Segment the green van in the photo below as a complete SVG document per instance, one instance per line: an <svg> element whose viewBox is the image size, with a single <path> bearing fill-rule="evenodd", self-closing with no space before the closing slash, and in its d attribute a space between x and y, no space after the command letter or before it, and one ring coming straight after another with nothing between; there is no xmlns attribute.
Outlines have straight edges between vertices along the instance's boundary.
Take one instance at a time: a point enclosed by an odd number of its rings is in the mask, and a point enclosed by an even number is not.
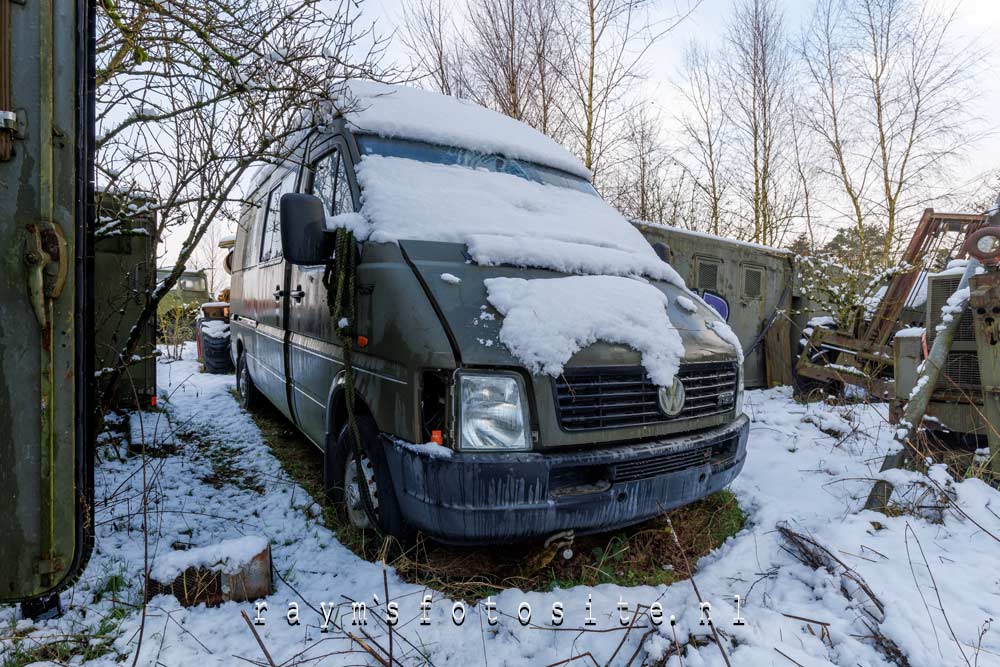
<svg viewBox="0 0 1000 667"><path fill-rule="evenodd" d="M583 535L636 523L716 491L732 482L744 464L749 421L742 411L742 355L732 330L656 254L640 233L598 196L584 167L568 152L530 127L469 103L406 87L353 81L321 125L303 132L289 161L261 169L240 220L232 262L231 339L240 396L248 410L261 400L271 401L324 453L325 486L359 528L377 524L383 531L405 539L417 529L445 543L489 543L531 538L571 530ZM354 321L331 315L330 278L353 266ZM348 422L348 397L353 395L361 448L356 447ZM350 345L354 382L345 370L345 345ZM334 253L334 237L349 238L356 241Z"/></svg>

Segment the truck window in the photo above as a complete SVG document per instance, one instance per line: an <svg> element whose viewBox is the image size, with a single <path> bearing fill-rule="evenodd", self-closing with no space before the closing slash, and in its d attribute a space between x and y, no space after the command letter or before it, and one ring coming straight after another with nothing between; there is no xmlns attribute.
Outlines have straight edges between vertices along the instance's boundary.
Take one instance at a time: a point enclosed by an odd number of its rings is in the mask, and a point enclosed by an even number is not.
<svg viewBox="0 0 1000 667"><path fill-rule="evenodd" d="M268 203L265 213L261 246L260 261L264 262L282 257L280 226L280 200L282 195L293 191L295 176L294 172L289 172L269 194Z"/></svg>
<svg viewBox="0 0 1000 667"><path fill-rule="evenodd" d="M345 164L340 151L336 150L320 160L316 167L313 185L313 193L322 200L327 211L331 215L353 212L355 209Z"/></svg>
<svg viewBox="0 0 1000 667"><path fill-rule="evenodd" d="M720 263L717 259L698 257L696 261L696 289L700 292L718 292L719 267Z"/></svg>
<svg viewBox="0 0 1000 667"><path fill-rule="evenodd" d="M758 299L762 298L763 292L763 287L764 271L761 267L744 265L743 268L743 297L751 299Z"/></svg>

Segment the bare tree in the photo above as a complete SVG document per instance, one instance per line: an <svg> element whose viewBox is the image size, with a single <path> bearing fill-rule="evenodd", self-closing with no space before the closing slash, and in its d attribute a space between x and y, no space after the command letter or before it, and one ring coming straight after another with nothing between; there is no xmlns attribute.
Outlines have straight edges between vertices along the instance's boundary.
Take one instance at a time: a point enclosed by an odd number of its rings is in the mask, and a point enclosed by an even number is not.
<svg viewBox="0 0 1000 667"><path fill-rule="evenodd" d="M262 162L286 159L300 131L321 120L316 112L334 100L336 86L351 76L372 76L382 46L369 30L357 26L358 10L353 2L330 6L309 1L290 5L281 0L176 0L167 4L142 0L120 0L100 3L97 45L97 169L104 188L127 198L133 191L154 197L158 242L173 233L182 239L175 268L149 295L119 359L130 360L145 324L155 316L158 301L175 284L212 221L228 205L242 200L240 186L249 169ZM109 377L106 387L112 392L125 361Z"/></svg>
<svg viewBox="0 0 1000 667"><path fill-rule="evenodd" d="M729 92L723 82L716 58L696 43L691 43L685 51L680 82L676 87L685 103L685 110L678 118L684 145L683 167L693 180L708 217L708 230L718 236L722 230L726 203L731 183L727 163L728 128L726 110L729 106Z"/></svg>
<svg viewBox="0 0 1000 667"><path fill-rule="evenodd" d="M879 267L891 264L908 215L939 194L934 189L971 139L968 85L977 65L978 49L955 41L954 10L944 10L935 3L918 3L913 0L820 0L801 44L813 91L812 123L822 139L834 167L832 174L849 206L861 249L869 246L862 237L868 224L876 224L885 231L882 247L864 262Z"/></svg>
<svg viewBox="0 0 1000 667"><path fill-rule="evenodd" d="M732 121L740 136L738 144L751 179L742 186L742 195L746 203L754 242L774 245L779 242L796 214L797 203L794 191L788 184L789 157L786 150L789 128L791 72L790 51L784 31L782 14L775 0L739 0L728 30L727 74L732 91Z"/></svg>
<svg viewBox="0 0 1000 667"><path fill-rule="evenodd" d="M418 76L430 78L433 89L444 94L463 98L467 95L463 60L456 36L456 29L440 0L410 0L402 5L402 16L400 40L414 61L414 68Z"/></svg>
<svg viewBox="0 0 1000 667"><path fill-rule="evenodd" d="M529 121L536 129L557 140L562 140L565 117L559 112L558 102L564 94L563 83L559 74L565 70L567 54L566 45L559 32L559 14L561 5L559 0L526 0L530 5L529 30L529 41L533 59L535 88L532 109L532 116Z"/></svg>
<svg viewBox="0 0 1000 667"><path fill-rule="evenodd" d="M621 164L612 177L613 182L612 203L625 215L630 218L661 223L665 223L672 210L668 188L668 173L670 158L661 135L661 121L659 115L648 104L635 107L625 120L626 130Z"/></svg>
<svg viewBox="0 0 1000 667"><path fill-rule="evenodd" d="M209 293L215 298L222 289L226 281L223 266L223 261L228 251L219 248L219 243L227 236L231 236L231 230L227 228L227 223L232 226L232 215L221 215L215 219L209 222L204 233L191 258L192 270L203 270L206 275Z"/></svg>
<svg viewBox="0 0 1000 667"><path fill-rule="evenodd" d="M468 9L467 38L463 40L463 49L467 54L469 67L474 83L470 92L475 101L518 120L525 120L534 87L534 57L530 36L531 0L471 0Z"/></svg>
<svg viewBox="0 0 1000 667"><path fill-rule="evenodd" d="M682 7L678 5L673 15L666 20L650 21L647 0L574 0L566 3L560 17L560 29L566 41L568 58L562 75L566 90L566 99L560 104L570 129L568 139L598 183L603 159L620 145L626 133L624 120L635 103L634 86L643 76L641 65L648 50L684 20L700 4L700 0L691 0Z"/></svg>

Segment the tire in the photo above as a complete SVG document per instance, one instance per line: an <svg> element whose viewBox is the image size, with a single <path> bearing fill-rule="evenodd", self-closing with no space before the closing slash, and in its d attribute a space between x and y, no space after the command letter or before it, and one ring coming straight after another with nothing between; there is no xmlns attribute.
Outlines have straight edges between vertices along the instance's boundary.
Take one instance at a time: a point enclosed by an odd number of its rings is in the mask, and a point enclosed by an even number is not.
<svg viewBox="0 0 1000 667"><path fill-rule="evenodd" d="M237 362L236 383L236 387L238 394L241 407L248 412L256 412L261 405L263 398L256 388L247 366L245 354L240 354Z"/></svg>
<svg viewBox="0 0 1000 667"><path fill-rule="evenodd" d="M223 338L219 338L207 335L203 329L201 332L202 350L205 370L209 373L214 374L227 374L233 372L233 368L230 353L230 338L227 336Z"/></svg>
<svg viewBox="0 0 1000 667"><path fill-rule="evenodd" d="M366 460L361 467L374 481L372 499L376 512L375 520L381 532L394 538L405 548L413 544L416 534L415 529L407 523L402 514L393 486L379 432L373 419L367 415L357 416L357 423ZM347 518L355 528L363 529L371 528L360 497L360 489L355 486L352 493L349 479L357 477L354 459L354 447L349 427L346 423L335 440L329 434L324 462L324 476L326 492L329 499L339 507L343 507Z"/></svg>

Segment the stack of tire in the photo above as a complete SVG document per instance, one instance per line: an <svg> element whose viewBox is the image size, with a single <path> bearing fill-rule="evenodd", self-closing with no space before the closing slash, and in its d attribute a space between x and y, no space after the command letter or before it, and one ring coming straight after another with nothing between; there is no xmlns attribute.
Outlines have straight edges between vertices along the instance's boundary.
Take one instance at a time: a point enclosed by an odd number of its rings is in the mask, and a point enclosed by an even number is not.
<svg viewBox="0 0 1000 667"><path fill-rule="evenodd" d="M198 337L205 371L212 374L231 374L234 370L230 352L230 326L227 319L206 318L199 322Z"/></svg>

